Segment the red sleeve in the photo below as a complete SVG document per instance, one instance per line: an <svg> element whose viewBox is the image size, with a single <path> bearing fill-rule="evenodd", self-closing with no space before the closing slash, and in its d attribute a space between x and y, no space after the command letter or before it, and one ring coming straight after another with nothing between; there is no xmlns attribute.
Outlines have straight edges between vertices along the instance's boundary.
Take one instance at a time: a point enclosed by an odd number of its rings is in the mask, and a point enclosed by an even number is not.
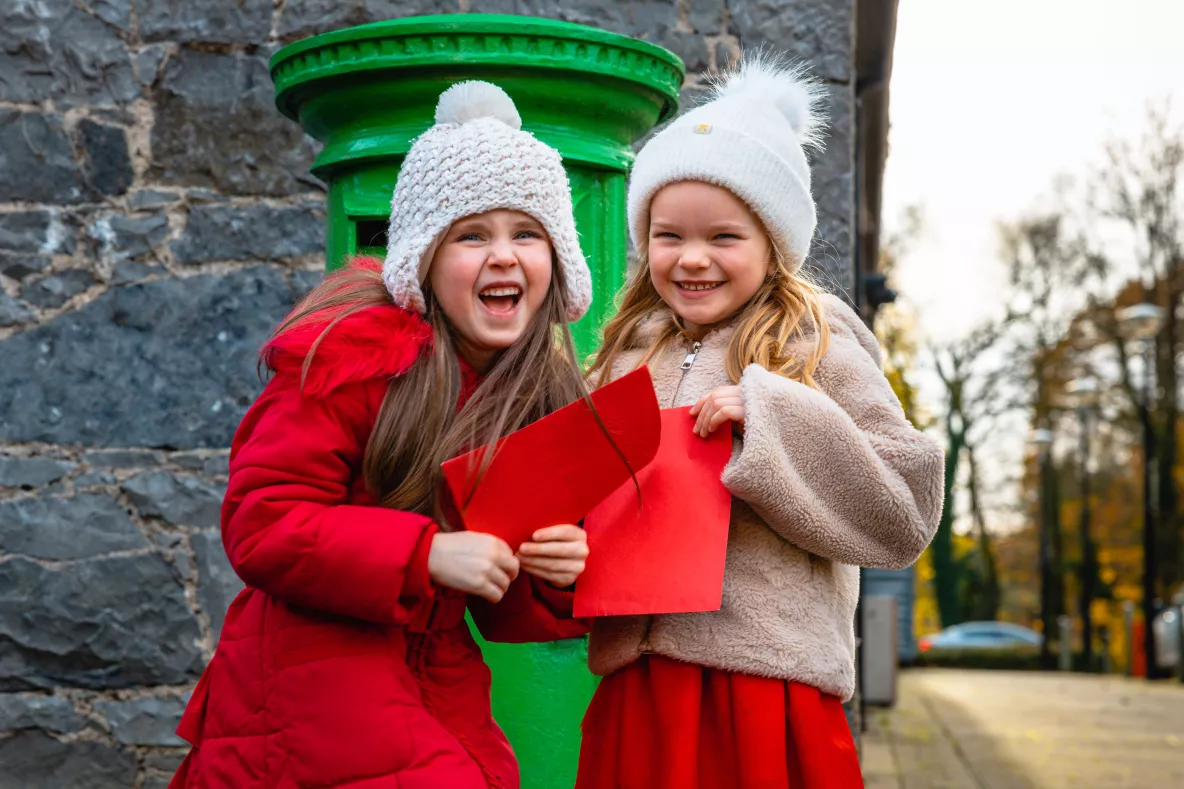
<svg viewBox="0 0 1184 789"><path fill-rule="evenodd" d="M231 565L247 585L286 601L306 607L380 623L396 624L406 621L408 598L429 589L426 562L434 526L426 516L378 507L349 505L350 484L359 468L372 424L367 387L386 382L350 383L314 397L302 396L293 375L282 373L272 380L244 419L233 442L229 484L222 512L223 539Z"/></svg>
<svg viewBox="0 0 1184 789"><path fill-rule="evenodd" d="M469 609L474 621L484 638L491 642L519 643L552 641L582 636L588 632L589 626L584 620L572 619L573 591L556 589L545 582L524 572L511 585L499 604L492 604L480 598L470 598Z"/></svg>

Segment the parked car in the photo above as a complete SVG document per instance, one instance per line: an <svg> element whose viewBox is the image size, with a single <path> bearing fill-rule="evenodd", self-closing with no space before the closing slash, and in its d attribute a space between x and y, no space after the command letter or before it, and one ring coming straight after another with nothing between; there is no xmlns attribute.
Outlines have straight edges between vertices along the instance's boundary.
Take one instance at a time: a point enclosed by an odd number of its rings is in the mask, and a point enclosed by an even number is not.
<svg viewBox="0 0 1184 789"><path fill-rule="evenodd" d="M918 648L922 653L934 650L1010 648L1041 645L1043 636L1039 633L1026 627L1010 623L993 621L964 622L947 628L938 633L925 636L918 640Z"/></svg>

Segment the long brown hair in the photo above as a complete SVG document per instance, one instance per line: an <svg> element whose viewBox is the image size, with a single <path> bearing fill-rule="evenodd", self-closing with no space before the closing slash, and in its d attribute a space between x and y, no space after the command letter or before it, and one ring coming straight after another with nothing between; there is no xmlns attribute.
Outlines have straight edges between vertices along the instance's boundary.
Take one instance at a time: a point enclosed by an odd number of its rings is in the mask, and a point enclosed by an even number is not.
<svg viewBox="0 0 1184 789"><path fill-rule="evenodd" d="M726 372L733 383L738 383L745 368L755 362L776 374L799 381L817 389L813 376L829 345L830 332L823 315L822 290L802 275L791 271L785 259L770 242L773 252L773 270L753 296L737 314L737 325L726 356ZM596 381L611 373L613 364L630 345L635 332L644 319L665 305L652 282L647 251L643 248L638 270L620 297L617 313L605 326L600 350L592 361L588 376ZM664 326L637 366L645 365L683 331L677 317ZM790 341L807 339L807 328L812 329L803 355L795 353Z"/></svg>
<svg viewBox="0 0 1184 789"><path fill-rule="evenodd" d="M554 264L552 282L542 305L519 340L503 352L466 404L457 411L462 377L452 327L429 289L425 289L428 322L435 342L404 374L391 380L366 447L362 472L367 485L383 506L429 515L445 528L452 528L441 500L441 464L469 448L496 444L501 438L555 410L587 396L587 390L567 324L562 267ZM316 321L327 313L335 315L314 342L303 364L306 374L319 342L344 318L366 308L394 303L377 269L351 266L331 275L300 302L273 335Z"/></svg>

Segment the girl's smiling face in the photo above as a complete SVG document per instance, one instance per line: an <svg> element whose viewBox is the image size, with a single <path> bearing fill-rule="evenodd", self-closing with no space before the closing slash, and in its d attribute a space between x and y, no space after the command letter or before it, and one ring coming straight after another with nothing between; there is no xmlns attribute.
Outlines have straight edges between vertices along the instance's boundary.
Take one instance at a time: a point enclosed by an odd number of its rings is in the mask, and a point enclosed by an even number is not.
<svg viewBox="0 0 1184 789"><path fill-rule="evenodd" d="M499 352L513 345L523 334L544 301L551 284L553 264L552 245L540 222L524 212L498 209L459 220L448 229L434 255L429 271L428 282L436 300L455 332L458 352L477 370L488 370Z"/></svg>
<svg viewBox="0 0 1184 789"><path fill-rule="evenodd" d="M700 181L684 181L665 186L651 200L648 245L648 261L651 280L660 297L682 319L684 327L692 336L699 336L709 327L734 315L752 298L772 271L772 246L761 222L745 203L727 189Z"/></svg>

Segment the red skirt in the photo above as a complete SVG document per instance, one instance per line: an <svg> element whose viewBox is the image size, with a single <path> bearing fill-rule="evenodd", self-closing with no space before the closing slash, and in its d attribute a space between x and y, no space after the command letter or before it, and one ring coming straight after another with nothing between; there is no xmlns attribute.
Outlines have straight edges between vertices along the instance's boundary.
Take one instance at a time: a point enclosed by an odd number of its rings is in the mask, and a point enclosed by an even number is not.
<svg viewBox="0 0 1184 789"><path fill-rule="evenodd" d="M804 684L716 670L650 654L602 680L583 722L583 738L576 789L862 789L863 783L858 758L840 700Z"/></svg>

